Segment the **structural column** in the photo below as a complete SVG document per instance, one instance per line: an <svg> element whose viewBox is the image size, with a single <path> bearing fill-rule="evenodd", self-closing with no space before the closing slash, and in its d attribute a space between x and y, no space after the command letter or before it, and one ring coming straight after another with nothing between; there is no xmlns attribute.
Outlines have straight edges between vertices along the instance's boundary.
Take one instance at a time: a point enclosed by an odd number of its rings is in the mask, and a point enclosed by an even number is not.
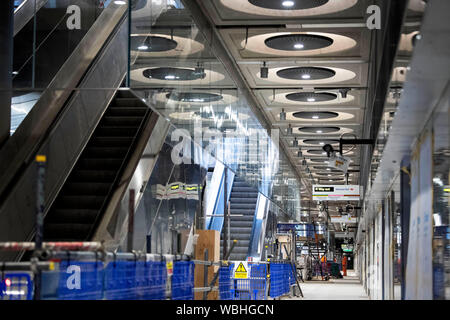
<svg viewBox="0 0 450 320"><path fill-rule="evenodd" d="M0 77L0 148L9 137L10 133L11 111L12 85L12 72L13 50L14 0L1 0L0 3Z"/></svg>

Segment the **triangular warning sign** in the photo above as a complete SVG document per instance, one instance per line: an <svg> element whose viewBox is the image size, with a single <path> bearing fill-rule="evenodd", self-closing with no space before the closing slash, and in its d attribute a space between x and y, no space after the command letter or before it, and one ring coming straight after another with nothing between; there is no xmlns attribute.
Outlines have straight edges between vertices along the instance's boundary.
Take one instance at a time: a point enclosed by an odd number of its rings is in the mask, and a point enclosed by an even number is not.
<svg viewBox="0 0 450 320"><path fill-rule="evenodd" d="M247 271L244 266L242 262L241 262L235 272L244 272L246 273Z"/></svg>

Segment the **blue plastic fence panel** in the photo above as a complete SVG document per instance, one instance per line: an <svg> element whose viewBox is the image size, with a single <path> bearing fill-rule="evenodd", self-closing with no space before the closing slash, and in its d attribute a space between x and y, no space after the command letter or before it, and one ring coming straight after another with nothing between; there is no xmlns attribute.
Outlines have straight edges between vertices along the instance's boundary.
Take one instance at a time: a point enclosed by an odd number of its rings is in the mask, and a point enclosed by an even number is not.
<svg viewBox="0 0 450 320"><path fill-rule="evenodd" d="M290 265L283 263L270 263L270 297L276 298L288 293L290 291L289 282L289 272Z"/></svg>
<svg viewBox="0 0 450 320"><path fill-rule="evenodd" d="M267 264L252 264L250 274L250 287L252 295L252 300L266 300L267 298L266 294L267 272Z"/></svg>
<svg viewBox="0 0 450 320"><path fill-rule="evenodd" d="M33 296L33 282L30 274L22 272L6 272L0 279L0 300L32 300Z"/></svg>
<svg viewBox="0 0 450 320"><path fill-rule="evenodd" d="M194 290L193 292L194 284L194 272L195 264L191 261L179 261L174 263L172 279L172 300L194 300Z"/></svg>
<svg viewBox="0 0 450 320"><path fill-rule="evenodd" d="M219 272L219 298L222 300L233 300L233 293L232 295L233 287L233 283L232 274L234 266L234 264L230 264L230 266L228 266L220 267Z"/></svg>
<svg viewBox="0 0 450 320"><path fill-rule="evenodd" d="M165 262L156 262L150 261L146 262L122 261L116 261L108 264L105 270L105 298L109 300L133 300L137 299L156 300L161 300L165 299L165 293L167 278L167 272Z"/></svg>
<svg viewBox="0 0 450 320"><path fill-rule="evenodd" d="M60 265L58 287L57 294L57 298L61 300L97 300L103 298L103 262L66 261L61 261Z"/></svg>

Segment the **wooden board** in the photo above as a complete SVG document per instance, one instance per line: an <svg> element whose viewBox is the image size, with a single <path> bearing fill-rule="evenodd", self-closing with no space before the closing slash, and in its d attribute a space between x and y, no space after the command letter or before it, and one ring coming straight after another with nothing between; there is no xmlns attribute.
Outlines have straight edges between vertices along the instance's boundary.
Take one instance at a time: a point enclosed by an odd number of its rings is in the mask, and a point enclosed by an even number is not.
<svg viewBox="0 0 450 320"><path fill-rule="evenodd" d="M197 230L197 234L199 235L195 249L195 260L204 260L205 249L208 249L208 261L220 261L220 235L218 231L212 230ZM195 265L194 282L194 287L204 287L204 265ZM209 266L208 269L208 284L212 281L214 276L214 272L218 271L219 266ZM206 298L209 300L216 300L219 298L218 291L211 291ZM203 292L195 293L195 300L203 300ZM218 281L213 285L218 286Z"/></svg>

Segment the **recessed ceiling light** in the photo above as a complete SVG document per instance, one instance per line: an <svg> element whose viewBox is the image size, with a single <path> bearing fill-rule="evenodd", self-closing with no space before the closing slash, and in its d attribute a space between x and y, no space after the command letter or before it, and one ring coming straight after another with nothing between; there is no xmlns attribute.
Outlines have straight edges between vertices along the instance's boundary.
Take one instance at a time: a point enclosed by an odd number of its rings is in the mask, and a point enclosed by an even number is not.
<svg viewBox="0 0 450 320"><path fill-rule="evenodd" d="M331 169L329 168L325 169L328 171L331 171Z"/></svg>
<svg viewBox="0 0 450 320"><path fill-rule="evenodd" d="M316 133L323 133L323 131L321 130L317 130Z"/></svg>
<svg viewBox="0 0 450 320"><path fill-rule="evenodd" d="M166 75L165 78L167 80L172 80L176 78L174 75Z"/></svg>
<svg viewBox="0 0 450 320"><path fill-rule="evenodd" d="M312 77L308 74L304 74L300 77L302 77L302 79L309 79Z"/></svg>
<svg viewBox="0 0 450 320"><path fill-rule="evenodd" d="M307 101L310 102L315 102L316 101L315 98L307 98Z"/></svg>
<svg viewBox="0 0 450 320"><path fill-rule="evenodd" d="M138 50L147 50L148 48L148 46L146 45L142 45L138 47Z"/></svg>
<svg viewBox="0 0 450 320"><path fill-rule="evenodd" d="M296 43L294 46L295 49L303 49L304 47L305 46L301 43Z"/></svg>
<svg viewBox="0 0 450 320"><path fill-rule="evenodd" d="M322 155L326 155L327 153L326 152L322 152Z"/></svg>
<svg viewBox="0 0 450 320"><path fill-rule="evenodd" d="M284 7L292 7L294 5L294 1L283 1L282 4Z"/></svg>
<svg viewBox="0 0 450 320"><path fill-rule="evenodd" d="M122 5L126 4L126 1L121 0L117 0L113 2L117 5Z"/></svg>
<svg viewBox="0 0 450 320"><path fill-rule="evenodd" d="M323 145L324 145L324 142L321 142L318 144Z"/></svg>
<svg viewBox="0 0 450 320"><path fill-rule="evenodd" d="M318 115L314 115L313 114L312 119L319 119L319 116Z"/></svg>

